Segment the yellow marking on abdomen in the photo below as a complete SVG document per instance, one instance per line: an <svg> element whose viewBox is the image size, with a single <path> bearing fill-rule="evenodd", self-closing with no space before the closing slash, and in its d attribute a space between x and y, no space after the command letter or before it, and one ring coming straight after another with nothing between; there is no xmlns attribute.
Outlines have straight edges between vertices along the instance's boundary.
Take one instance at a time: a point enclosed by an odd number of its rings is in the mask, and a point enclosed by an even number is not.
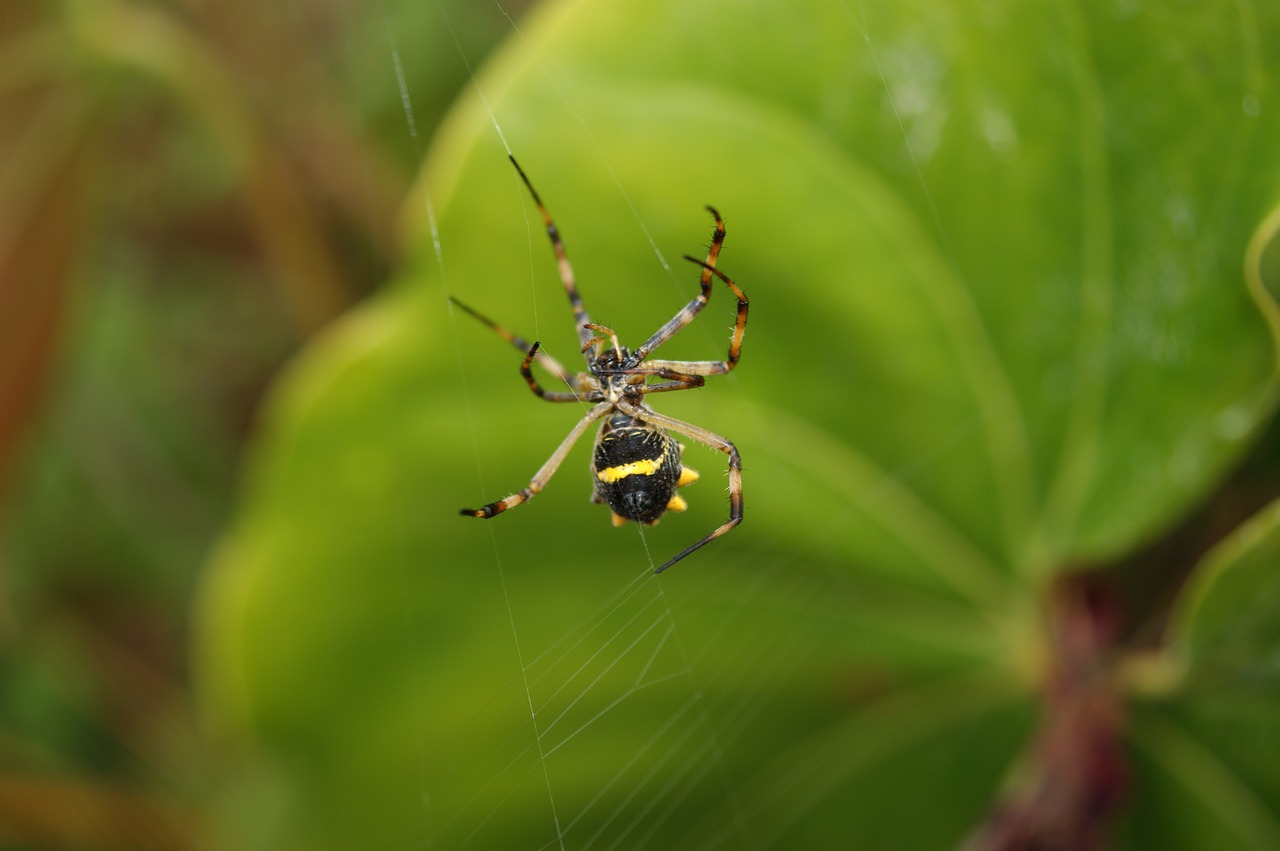
<svg viewBox="0 0 1280 851"><path fill-rule="evenodd" d="M599 480L606 483L613 483L631 475L642 475L649 476L654 474L662 465L662 458L656 459L643 459L615 466L598 471L596 475Z"/></svg>

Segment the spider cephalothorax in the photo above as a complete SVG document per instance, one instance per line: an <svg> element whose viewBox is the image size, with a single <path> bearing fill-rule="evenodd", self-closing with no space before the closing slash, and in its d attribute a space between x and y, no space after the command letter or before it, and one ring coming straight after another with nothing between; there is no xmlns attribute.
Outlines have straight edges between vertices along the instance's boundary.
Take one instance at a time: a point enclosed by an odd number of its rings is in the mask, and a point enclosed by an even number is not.
<svg viewBox="0 0 1280 851"><path fill-rule="evenodd" d="M682 447L668 432L679 433L728 455L730 506L728 521L657 568L658 573L736 526L743 516L740 456L736 448L728 439L692 424L653 411L645 402L646 394L702 387L706 376L728 373L738 362L750 304L741 289L715 265L725 234L724 222L714 208L708 207L716 222L706 260L684 257L702 268L699 294L635 350L624 349L613 330L591 321L580 296L559 233L539 197L513 157L512 162L539 209L558 262L560 273L574 316L587 371L573 375L547 353L454 299L455 304L487 325L525 353L520 372L533 393L546 401L594 403L524 489L478 509L462 509L462 515L488 519L528 500L545 486L578 439L597 421L601 421L592 461L593 501L609 505L615 526L631 521L654 525L667 510L682 511L687 505L676 489L697 480L698 474L682 464ZM649 359L650 354L691 322L708 302L713 276L725 283L738 300L738 312L725 361L686 361ZM569 389L545 391L531 371L535 361Z"/></svg>

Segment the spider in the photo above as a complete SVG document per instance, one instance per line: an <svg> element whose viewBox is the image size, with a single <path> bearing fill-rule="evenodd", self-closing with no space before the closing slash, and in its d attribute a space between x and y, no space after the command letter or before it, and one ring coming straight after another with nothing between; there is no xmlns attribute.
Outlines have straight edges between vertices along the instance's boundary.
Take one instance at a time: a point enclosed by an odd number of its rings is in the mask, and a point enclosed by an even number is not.
<svg viewBox="0 0 1280 851"><path fill-rule="evenodd" d="M615 527L631 521L654 526L666 511L683 511L688 505L676 490L698 479L698 473L682 464L683 447L668 432L680 434L728 455L729 517L725 523L657 568L657 574L739 525L743 517L743 505L740 454L732 442L716 433L652 410L644 401L647 394L701 388L706 376L726 374L737 365L750 306L744 292L715 265L725 236L724 222L714 207L706 207L716 221L713 236L705 261L686 255L684 259L701 267L700 293L633 351L623 347L612 328L592 322L579 294L561 237L541 199L514 157L509 158L538 208L558 264L559 273L572 310L587 371L572 375L536 341L532 344L452 297L451 301L525 354L519 371L532 392L547 402L592 402L592 406L523 489L478 509L462 509L461 515L487 519L522 504L543 490L573 446L596 422L601 421L594 449L592 502L609 505ZM725 283L738 300L738 310L726 357L723 361L687 361L650 359L652 353L693 321L709 300L713 275ZM571 389L550 392L539 385L530 368L535 361Z"/></svg>

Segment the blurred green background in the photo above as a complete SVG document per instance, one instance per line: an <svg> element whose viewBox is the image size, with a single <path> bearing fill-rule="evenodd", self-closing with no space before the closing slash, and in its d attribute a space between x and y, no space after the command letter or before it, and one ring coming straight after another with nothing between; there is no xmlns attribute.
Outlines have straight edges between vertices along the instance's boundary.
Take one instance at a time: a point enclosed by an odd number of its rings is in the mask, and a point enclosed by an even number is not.
<svg viewBox="0 0 1280 851"><path fill-rule="evenodd" d="M0 7L0 556L0 847L189 848L204 836L213 763L195 724L189 660L192 596L202 562L229 518L240 457L266 385L313 333L383 285L396 258L395 220L434 129L475 63L512 30L497 6L463 2L246 3L19 2ZM409 133L397 79L397 60L410 88L417 139ZM503 4L518 17L524 3Z"/></svg>
<svg viewBox="0 0 1280 851"><path fill-rule="evenodd" d="M526 15L521 3L150 4L87 1L12 4L4 11L0 332L0 604L0 848L1020 847L1273 848L1280 845L1280 756L1274 746L1280 606L1275 405L1280 12L1222 2L1177 3L1155 12L1130 3L547 3ZM638 535L587 503L584 446L534 502L488 524L455 513L521 487L582 412L530 398L511 347L447 303L454 295L574 364L574 334L538 215L505 159L510 146L558 221L593 317L636 342L692 297L697 277L678 257L703 251L713 202L729 223L720 266L747 290L753 311L740 369L700 391L659 396L654 407L733 437L745 456L747 522L657 580L649 570L721 522L723 456L691 446L690 510ZM661 356L704 359L723 351L733 303L719 286L708 309Z"/></svg>

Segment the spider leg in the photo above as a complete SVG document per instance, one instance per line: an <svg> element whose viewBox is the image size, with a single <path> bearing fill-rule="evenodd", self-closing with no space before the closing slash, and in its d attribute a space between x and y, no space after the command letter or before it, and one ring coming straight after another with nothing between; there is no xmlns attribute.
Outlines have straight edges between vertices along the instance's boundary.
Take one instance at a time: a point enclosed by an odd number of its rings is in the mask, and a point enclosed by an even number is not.
<svg viewBox="0 0 1280 851"><path fill-rule="evenodd" d="M521 364L520 373L533 393L546 402L566 402L599 401L598 395L591 390L589 383L591 379L587 376L581 375L569 381L571 391L547 391L542 388L532 373L531 365L540 353L540 342L535 341L531 346Z"/></svg>
<svg viewBox="0 0 1280 851"><path fill-rule="evenodd" d="M450 302L494 331L522 353L527 354L532 346L524 339L454 297L449 296ZM554 375L561 381L571 387L575 384L573 376L552 356L539 349L534 358L538 364Z"/></svg>
<svg viewBox="0 0 1280 851"><path fill-rule="evenodd" d="M642 392L646 394L658 392L667 392L691 389L703 386L702 383L695 383L690 381L674 380L673 381L663 382L645 386Z"/></svg>
<svg viewBox="0 0 1280 851"><path fill-rule="evenodd" d="M638 369L648 372L651 368L661 374L665 372L677 372L689 375L716 375L728 373L736 366L739 360L747 322L749 307L748 299L735 282L718 269L703 263L704 275L713 274L721 279L731 290L738 299L738 310L725 361L682 361L653 359L637 365ZM686 256L686 259L699 263L696 259Z"/></svg>
<svg viewBox="0 0 1280 851"><path fill-rule="evenodd" d="M730 507L728 520L705 537L688 547L656 569L655 573L661 572L732 529L743 520L743 499L740 455L734 444L725 437L687 422L620 400L617 404L618 409L630 416L658 425L723 452L728 456L728 464Z"/></svg>
<svg viewBox="0 0 1280 851"><path fill-rule="evenodd" d="M534 476L526 487L500 500L486 505L479 509L462 509L460 513L465 516L487 519L519 505L528 500L541 491L557 470L575 443L598 420L613 407L609 402L602 402L590 410L578 423Z"/></svg>
<svg viewBox="0 0 1280 851"><path fill-rule="evenodd" d="M651 373L668 380L652 384L639 385L639 393L644 394L659 392L665 392L697 388L704 386L706 380L703 376L664 369Z"/></svg>
<svg viewBox="0 0 1280 851"><path fill-rule="evenodd" d="M589 323L584 327L604 336L596 336L591 338L583 349L584 353L595 344L599 344L603 349L603 345L608 339L612 341L615 357L620 361L622 357L622 348L617 335L612 328L594 323ZM602 352L599 348L596 353L596 357L601 356Z"/></svg>
<svg viewBox="0 0 1280 851"><path fill-rule="evenodd" d="M715 266L725 235L724 221L714 207L706 207L715 218L716 226L706 260L699 261L686 255L684 259L701 265L703 269L700 279L700 292L670 320L661 327L647 340L632 352L630 363L639 364L655 349L668 340L691 322L708 302L711 292L711 278L715 270ZM741 312L741 304L746 298L738 292Z"/></svg>
<svg viewBox="0 0 1280 851"><path fill-rule="evenodd" d="M726 359L722 361L689 361L650 359L627 370L634 373L655 374L668 378L716 375L728 373L735 367L739 359L747 321L749 303L745 295L736 284L715 267L704 266L704 270L708 270L724 281L739 299L739 308ZM692 258L685 258L698 262Z"/></svg>
<svg viewBox="0 0 1280 851"><path fill-rule="evenodd" d="M573 314L581 345L585 353L592 338L589 328L591 321L575 283L574 274L558 230L538 194L514 157L509 155L509 159L532 196L540 214L557 260L560 277L566 291ZM587 365L591 364L591 356L585 355Z"/></svg>

